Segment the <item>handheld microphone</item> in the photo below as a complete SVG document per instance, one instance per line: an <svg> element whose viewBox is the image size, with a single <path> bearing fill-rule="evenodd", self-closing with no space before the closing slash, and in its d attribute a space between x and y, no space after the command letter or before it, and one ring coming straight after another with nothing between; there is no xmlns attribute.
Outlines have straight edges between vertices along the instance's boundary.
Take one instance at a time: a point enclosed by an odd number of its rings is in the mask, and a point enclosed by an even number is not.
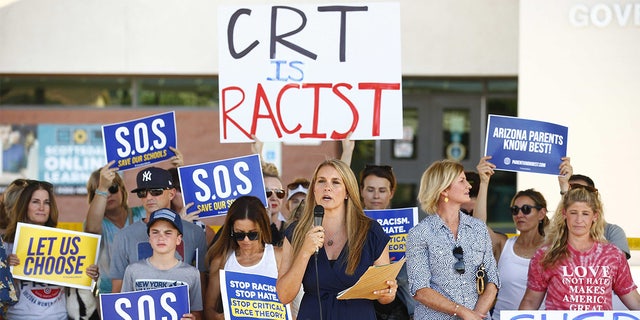
<svg viewBox="0 0 640 320"><path fill-rule="evenodd" d="M314 208L314 225L317 226L321 226L324 214L324 207L320 205L316 205ZM316 255L318 254L319 248L316 248Z"/></svg>

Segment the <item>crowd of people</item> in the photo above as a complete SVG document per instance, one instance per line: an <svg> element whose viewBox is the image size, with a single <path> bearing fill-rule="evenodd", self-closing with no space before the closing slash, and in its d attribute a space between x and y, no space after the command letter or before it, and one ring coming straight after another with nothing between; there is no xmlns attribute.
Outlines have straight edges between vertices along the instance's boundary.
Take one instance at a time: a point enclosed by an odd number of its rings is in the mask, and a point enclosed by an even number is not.
<svg viewBox="0 0 640 320"><path fill-rule="evenodd" d="M154 166L144 168L137 173L135 189L129 190L112 162L93 172L87 183L89 207L83 231L101 235L98 264L86 267L85 275L96 281L99 294L144 290L160 286L187 284L189 289L190 311L180 316L184 319L225 319L220 282L220 270L254 274L275 278L277 295L281 302L290 305L294 319L499 319L503 310L587 310L640 309L640 299L627 262L630 254L624 231L618 226L606 222L599 192L590 177L574 174L569 158L563 158L558 171L558 179L562 200L550 217L548 205L542 193L533 189L520 190L513 197L509 207L517 235L510 237L488 227L488 186L495 169L490 157L482 157L474 172L466 171L458 161L444 160L433 162L422 174L417 200L426 217L407 233L406 262L396 277L379 280L374 299L339 300L337 295L357 282L369 267L390 264L389 236L377 221L366 216L365 210L390 209L397 184L393 168L383 165L367 165L356 175L350 166L352 143L346 139L342 160L330 159L319 164L309 178L299 177L285 185L274 165L263 162L262 170L267 204L252 196L243 196L234 201L217 233L207 226L198 225L197 212L188 212L192 204L183 205L175 168L184 164L183 155L175 148L170 170ZM18 222L56 228L58 212L52 185L45 181L15 179L5 190L0 208L0 226L8 266L18 266L22 262L12 251ZM97 314L97 304L79 313L69 311L79 295L96 299L89 291L16 279L17 304L2 306L0 319L89 319ZM132 193L142 201L141 207L130 207L127 200ZM323 211L321 223L313 216L320 205ZM261 147L258 141L254 147L258 153Z"/></svg>

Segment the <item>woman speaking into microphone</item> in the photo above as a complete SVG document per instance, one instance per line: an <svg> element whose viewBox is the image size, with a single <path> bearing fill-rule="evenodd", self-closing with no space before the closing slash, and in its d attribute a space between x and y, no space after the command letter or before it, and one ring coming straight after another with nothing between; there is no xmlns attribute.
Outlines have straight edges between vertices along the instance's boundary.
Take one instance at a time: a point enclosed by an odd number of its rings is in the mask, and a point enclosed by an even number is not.
<svg viewBox="0 0 640 320"><path fill-rule="evenodd" d="M333 320L338 319L361 319L376 320L373 301L365 299L340 300L336 298L339 292L354 285L370 266L389 264L388 237L378 223L365 215L361 204L357 180L348 165L336 158L321 163L315 170L305 202L307 203L300 219L287 229L283 245L283 259L277 286L277 292L282 303L289 303L296 295L303 284L305 293L301 303L297 320L314 319ZM387 288L375 292L378 301L383 304L388 304L394 300L397 289L396 279L380 279ZM319 211L318 204L325 209L321 225L314 224L314 210ZM315 217L319 218L320 214L316 213Z"/></svg>

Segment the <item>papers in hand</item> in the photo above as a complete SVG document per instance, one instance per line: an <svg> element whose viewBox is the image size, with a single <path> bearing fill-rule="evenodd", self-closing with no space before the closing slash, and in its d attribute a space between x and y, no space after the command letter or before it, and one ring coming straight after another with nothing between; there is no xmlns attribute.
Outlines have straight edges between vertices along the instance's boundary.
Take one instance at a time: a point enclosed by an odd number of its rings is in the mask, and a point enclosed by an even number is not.
<svg viewBox="0 0 640 320"><path fill-rule="evenodd" d="M391 264L376 266L371 266L353 286L342 291L337 295L337 299L341 300L352 299L367 299L374 300L379 298L379 295L373 294L374 291L387 289L389 287L386 283L387 280L397 279L396 278L402 266L405 262L406 258L403 258L397 262Z"/></svg>

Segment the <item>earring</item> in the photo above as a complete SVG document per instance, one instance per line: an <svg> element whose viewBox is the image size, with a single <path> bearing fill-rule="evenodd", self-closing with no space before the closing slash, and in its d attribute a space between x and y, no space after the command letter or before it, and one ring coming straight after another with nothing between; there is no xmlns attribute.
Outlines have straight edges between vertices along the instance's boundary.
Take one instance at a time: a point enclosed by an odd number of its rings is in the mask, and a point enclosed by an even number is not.
<svg viewBox="0 0 640 320"><path fill-rule="evenodd" d="M449 200L448 197L445 196L444 201L446 204Z"/></svg>

